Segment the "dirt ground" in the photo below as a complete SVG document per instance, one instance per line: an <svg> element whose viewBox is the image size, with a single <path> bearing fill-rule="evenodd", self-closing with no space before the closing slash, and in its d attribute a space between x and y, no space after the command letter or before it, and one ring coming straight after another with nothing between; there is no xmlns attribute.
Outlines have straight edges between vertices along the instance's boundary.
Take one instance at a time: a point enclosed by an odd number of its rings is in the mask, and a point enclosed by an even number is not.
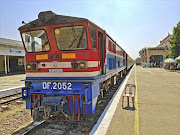
<svg viewBox="0 0 180 135"><path fill-rule="evenodd" d="M14 102L9 104L7 110L2 110L4 109L0 108L0 135L10 135L16 131L30 124L32 121L30 110L26 110L25 107L26 106L24 101L21 102L23 103L18 103Z"/></svg>

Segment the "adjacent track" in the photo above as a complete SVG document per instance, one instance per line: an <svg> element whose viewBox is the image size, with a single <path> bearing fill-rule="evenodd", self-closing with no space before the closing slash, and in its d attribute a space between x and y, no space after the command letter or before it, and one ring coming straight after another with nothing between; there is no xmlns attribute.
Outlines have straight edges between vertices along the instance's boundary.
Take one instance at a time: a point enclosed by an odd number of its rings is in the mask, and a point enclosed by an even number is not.
<svg viewBox="0 0 180 135"><path fill-rule="evenodd" d="M11 102L22 98L21 93L22 92L17 92L19 93L16 93L4 96L0 97L0 104L3 105L1 104L6 104Z"/></svg>

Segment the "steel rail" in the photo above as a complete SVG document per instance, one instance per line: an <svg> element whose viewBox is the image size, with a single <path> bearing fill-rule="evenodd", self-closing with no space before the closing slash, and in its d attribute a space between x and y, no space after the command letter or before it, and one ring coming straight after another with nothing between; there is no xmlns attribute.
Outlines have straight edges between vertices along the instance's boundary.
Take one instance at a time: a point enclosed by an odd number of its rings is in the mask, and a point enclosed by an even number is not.
<svg viewBox="0 0 180 135"><path fill-rule="evenodd" d="M18 97L16 98L2 102L0 102L0 104L4 104L9 103L16 100L21 99L23 97Z"/></svg>
<svg viewBox="0 0 180 135"><path fill-rule="evenodd" d="M2 96L1 95L0 100L6 98L10 97L21 94L21 92L17 92L19 93L9 94L11 95Z"/></svg>
<svg viewBox="0 0 180 135"><path fill-rule="evenodd" d="M0 105L10 103L11 102L22 98L22 96L13 98L12 99L8 99L6 100L6 98L10 98L21 94L21 92L17 93L16 93L4 96L0 97L0 101ZM1 100L5 100L6 101L2 101L1 103Z"/></svg>

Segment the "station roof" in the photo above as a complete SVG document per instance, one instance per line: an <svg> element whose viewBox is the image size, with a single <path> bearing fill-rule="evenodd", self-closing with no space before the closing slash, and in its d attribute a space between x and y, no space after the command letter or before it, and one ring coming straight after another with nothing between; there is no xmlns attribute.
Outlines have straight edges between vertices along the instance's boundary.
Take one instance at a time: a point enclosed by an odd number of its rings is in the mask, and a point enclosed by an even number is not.
<svg viewBox="0 0 180 135"><path fill-rule="evenodd" d="M4 45L11 46L23 47L23 45L22 41L19 41L10 39L2 38L0 36L0 45Z"/></svg>
<svg viewBox="0 0 180 135"><path fill-rule="evenodd" d="M168 47L149 47L151 48L146 48L149 50L168 50Z"/></svg>

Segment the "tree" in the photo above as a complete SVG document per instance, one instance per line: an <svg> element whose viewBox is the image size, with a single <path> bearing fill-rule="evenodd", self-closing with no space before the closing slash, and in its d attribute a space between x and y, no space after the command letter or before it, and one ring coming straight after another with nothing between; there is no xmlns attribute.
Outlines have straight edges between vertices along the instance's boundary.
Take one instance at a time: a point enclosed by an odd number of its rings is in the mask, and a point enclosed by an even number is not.
<svg viewBox="0 0 180 135"><path fill-rule="evenodd" d="M145 48L141 49L139 52L140 57L141 55L145 50Z"/></svg>
<svg viewBox="0 0 180 135"><path fill-rule="evenodd" d="M168 55L169 58L175 58L179 56L180 54L180 21L177 25L177 27L174 27L173 34L170 40L170 51Z"/></svg>
<svg viewBox="0 0 180 135"><path fill-rule="evenodd" d="M141 62L141 57L137 57L135 61L137 62Z"/></svg>

